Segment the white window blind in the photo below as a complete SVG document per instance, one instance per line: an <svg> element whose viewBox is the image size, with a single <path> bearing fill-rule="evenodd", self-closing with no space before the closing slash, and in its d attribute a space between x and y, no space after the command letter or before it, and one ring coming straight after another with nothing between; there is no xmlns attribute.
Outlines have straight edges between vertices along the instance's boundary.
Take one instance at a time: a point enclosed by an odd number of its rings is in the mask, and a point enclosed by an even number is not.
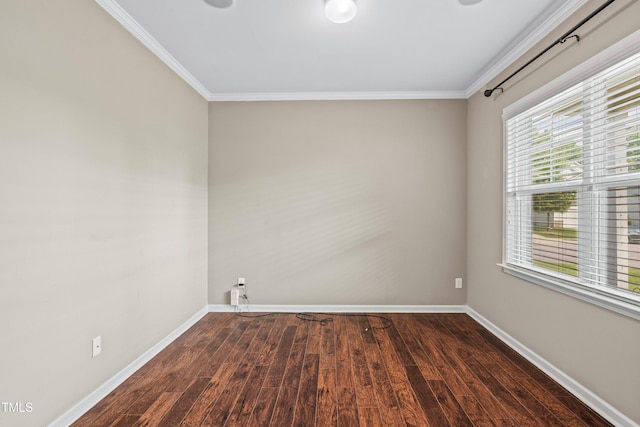
<svg viewBox="0 0 640 427"><path fill-rule="evenodd" d="M516 115L505 120L505 264L541 278L608 295L640 307L640 53L636 53Z"/></svg>

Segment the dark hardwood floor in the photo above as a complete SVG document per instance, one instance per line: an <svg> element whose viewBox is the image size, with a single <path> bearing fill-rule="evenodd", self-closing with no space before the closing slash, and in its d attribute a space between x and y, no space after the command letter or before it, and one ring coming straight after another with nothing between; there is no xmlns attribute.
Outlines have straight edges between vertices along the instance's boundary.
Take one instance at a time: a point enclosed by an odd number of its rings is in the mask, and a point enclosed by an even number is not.
<svg viewBox="0 0 640 427"><path fill-rule="evenodd" d="M294 314L278 314L247 319L230 313L210 313L201 320L80 418L74 426L284 426L562 426L606 426L610 424L518 354L465 314L385 314L391 322L375 317L334 315L331 322L303 321Z"/></svg>

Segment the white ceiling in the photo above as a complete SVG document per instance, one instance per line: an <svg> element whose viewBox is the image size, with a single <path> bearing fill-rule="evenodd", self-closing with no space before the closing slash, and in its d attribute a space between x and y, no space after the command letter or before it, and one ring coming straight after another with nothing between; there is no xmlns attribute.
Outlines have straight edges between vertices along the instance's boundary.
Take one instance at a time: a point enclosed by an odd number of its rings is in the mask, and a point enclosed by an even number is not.
<svg viewBox="0 0 640 427"><path fill-rule="evenodd" d="M580 6L586 0L486 0L466 7L461 0L357 0L358 14L354 20L345 24L334 24L324 17L324 0L235 0L235 5L227 9L216 9L199 0L95 0L101 5L208 100L313 99L466 98L478 90Z"/></svg>

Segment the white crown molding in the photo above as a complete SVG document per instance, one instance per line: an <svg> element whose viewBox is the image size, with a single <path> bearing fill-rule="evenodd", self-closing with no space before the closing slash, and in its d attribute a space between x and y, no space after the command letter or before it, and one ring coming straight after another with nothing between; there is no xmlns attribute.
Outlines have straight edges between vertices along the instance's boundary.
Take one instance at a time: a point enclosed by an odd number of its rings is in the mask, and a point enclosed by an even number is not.
<svg viewBox="0 0 640 427"><path fill-rule="evenodd" d="M62 427L69 426L83 415L96 404L127 379L134 373L185 332L207 314L207 308L206 305L185 322L156 344L92 392L47 426L50 427Z"/></svg>
<svg viewBox="0 0 640 427"><path fill-rule="evenodd" d="M244 305L239 305L239 312L245 313L249 312L260 313L465 313L468 308L464 305L260 305L252 304L248 306ZM234 312L233 306L222 304L214 304L208 306L209 312Z"/></svg>
<svg viewBox="0 0 640 427"><path fill-rule="evenodd" d="M219 93L211 94L207 101L215 102L236 101L306 101L329 100L401 100L424 99L467 99L465 91L389 91L387 92L297 92L275 93Z"/></svg>
<svg viewBox="0 0 640 427"><path fill-rule="evenodd" d="M204 98L207 99L212 95L200 81L199 81L184 67L152 36L134 19L118 4L113 0L95 0L101 7L115 19L137 39L161 60Z"/></svg>
<svg viewBox="0 0 640 427"><path fill-rule="evenodd" d="M470 85L465 92L465 98L469 98L482 88L522 56L565 20L574 13L588 1L586 0L569 0L564 4L558 10L540 24L532 26L531 34L504 55Z"/></svg>
<svg viewBox="0 0 640 427"><path fill-rule="evenodd" d="M544 372L569 391L575 396L616 426L623 427L640 427L640 426L628 417L561 370L505 332L472 308L467 306L466 313L483 326L499 339Z"/></svg>

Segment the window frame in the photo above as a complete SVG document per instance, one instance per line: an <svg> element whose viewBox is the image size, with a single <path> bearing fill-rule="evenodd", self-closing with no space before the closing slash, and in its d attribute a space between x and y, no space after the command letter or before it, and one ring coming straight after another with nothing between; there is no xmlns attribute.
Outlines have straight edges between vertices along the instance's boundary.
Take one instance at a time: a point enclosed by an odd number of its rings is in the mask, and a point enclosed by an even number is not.
<svg viewBox="0 0 640 427"><path fill-rule="evenodd" d="M505 108L502 115L503 125L503 161L502 262L498 264L505 273L526 281L561 293L635 319L640 321L640 296L612 288L605 289L600 287L563 279L551 274L546 274L542 269L526 268L507 264L507 229L508 225L507 216L508 205L507 168L507 146L508 142L507 127L508 120L529 109L544 102L561 92L612 66L630 56L640 52L640 29L622 40L533 92Z"/></svg>

